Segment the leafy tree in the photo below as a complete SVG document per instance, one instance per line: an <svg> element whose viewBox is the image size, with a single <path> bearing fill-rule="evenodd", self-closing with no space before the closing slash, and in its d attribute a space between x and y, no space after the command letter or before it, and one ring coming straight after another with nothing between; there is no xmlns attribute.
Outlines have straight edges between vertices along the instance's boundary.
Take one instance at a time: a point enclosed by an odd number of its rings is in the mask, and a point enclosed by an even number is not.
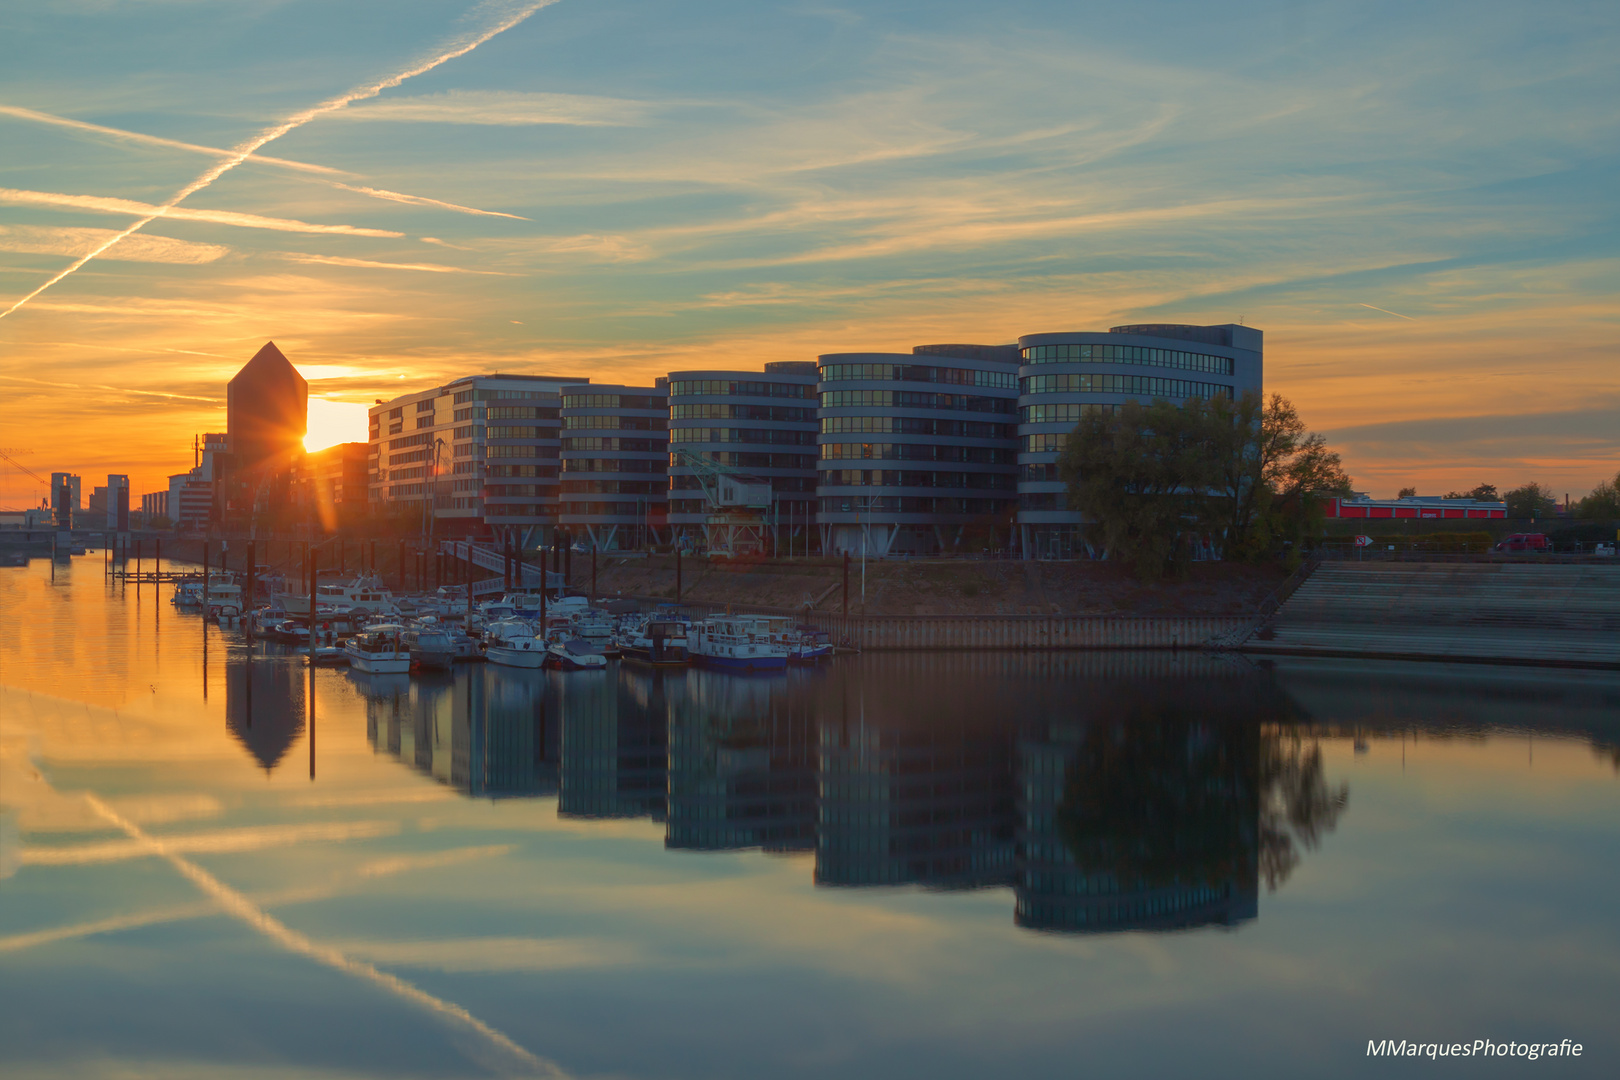
<svg viewBox="0 0 1620 1080"><path fill-rule="evenodd" d="M1511 519L1549 518L1555 515L1557 503L1553 493L1536 482L1532 482L1521 487L1509 491L1502 497L1506 505L1506 516Z"/></svg>
<svg viewBox="0 0 1620 1080"><path fill-rule="evenodd" d="M1495 485L1482 483L1469 491L1464 492L1450 491L1443 497L1447 499L1472 499L1478 501L1500 501L1500 496Z"/></svg>
<svg viewBox="0 0 1620 1080"><path fill-rule="evenodd" d="M1402 487L1398 493L1397 498L1401 498L1416 497L1418 490L1414 487Z"/></svg>
<svg viewBox="0 0 1620 1080"><path fill-rule="evenodd" d="M1620 472L1613 479L1599 483L1577 506L1576 513L1579 518L1590 520L1620 520Z"/></svg>

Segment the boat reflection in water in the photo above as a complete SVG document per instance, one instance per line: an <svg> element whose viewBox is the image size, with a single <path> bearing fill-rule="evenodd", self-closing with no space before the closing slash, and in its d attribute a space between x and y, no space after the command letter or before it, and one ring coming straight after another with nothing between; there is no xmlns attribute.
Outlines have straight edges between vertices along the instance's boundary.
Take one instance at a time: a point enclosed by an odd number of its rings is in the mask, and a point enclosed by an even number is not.
<svg viewBox="0 0 1620 1080"><path fill-rule="evenodd" d="M660 670L628 665L582 674L475 667L438 682L415 680L367 698L369 732L375 746L471 796L557 796L559 815L580 818L647 818L664 822L666 848L699 851L753 848L814 856L814 881L824 887L917 886L937 890L1009 889L1017 925L1044 931L1091 932L1231 926L1256 917L1261 881L1274 888L1345 809L1348 791L1327 789L1316 751L1293 733L1305 716L1265 670L1230 656L1114 654L1027 656L889 656L764 680L694 669Z"/></svg>
<svg viewBox="0 0 1620 1080"><path fill-rule="evenodd" d="M232 734L267 773L273 771L303 734L306 726L306 698L303 668L289 663L286 657L256 655L250 652L251 646L236 645L228 650L225 658L226 722Z"/></svg>

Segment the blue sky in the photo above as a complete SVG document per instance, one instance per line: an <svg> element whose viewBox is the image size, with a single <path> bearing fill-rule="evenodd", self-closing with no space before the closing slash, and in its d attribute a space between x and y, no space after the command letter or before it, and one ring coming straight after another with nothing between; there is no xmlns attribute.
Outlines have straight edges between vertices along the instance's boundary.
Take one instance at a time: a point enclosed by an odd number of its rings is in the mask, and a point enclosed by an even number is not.
<svg viewBox="0 0 1620 1080"><path fill-rule="evenodd" d="M223 427L223 380L273 338L327 399L359 403L476 370L569 373L622 382L699 364L735 366L945 340L1007 342L1022 334L1138 321L1247 322L1267 331L1267 379L1338 445L1357 484L1381 493L1539 480L1578 495L1620 468L1620 372L1616 360L1617 8L1601 4L906 4L661 4L557 0L459 58L294 129L233 170L0 320L0 376L12 403L3 442L34 470L131 471L142 491L189 463L190 434ZM525 10L520 3L212 3L201 0L10 4L0 32L0 311L194 181L226 149L319 102L398 73ZM10 475L0 503L27 502L28 486ZM57 427L86 435L66 442L27 430Z"/></svg>

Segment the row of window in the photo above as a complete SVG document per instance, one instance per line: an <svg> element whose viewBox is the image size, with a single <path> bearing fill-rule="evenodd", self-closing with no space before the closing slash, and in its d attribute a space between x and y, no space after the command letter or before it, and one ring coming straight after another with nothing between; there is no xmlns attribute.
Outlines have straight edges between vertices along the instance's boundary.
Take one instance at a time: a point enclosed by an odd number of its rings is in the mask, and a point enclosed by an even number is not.
<svg viewBox="0 0 1620 1080"><path fill-rule="evenodd" d="M1156 377L1085 373L1064 374L1032 376L1023 379L1021 393L1029 395L1059 392L1086 392L1131 394L1156 398L1221 397L1232 398L1232 386Z"/></svg>
<svg viewBox="0 0 1620 1080"><path fill-rule="evenodd" d="M484 513L485 517L535 517L542 516L544 512L544 507L538 504L518 503L494 503L485 506Z"/></svg>
<svg viewBox="0 0 1620 1080"><path fill-rule="evenodd" d="M1016 486L1015 475L1003 472L953 472L938 470L845 470L824 470L818 474L821 486L925 487L1013 491Z"/></svg>
<svg viewBox="0 0 1620 1080"><path fill-rule="evenodd" d="M665 472L666 464L663 458L652 459L612 458L608 459L570 457L562 461L563 472L645 473L654 474Z"/></svg>
<svg viewBox="0 0 1620 1080"><path fill-rule="evenodd" d="M480 467L481 463L477 461L465 461L455 463L452 470L452 474L476 474Z"/></svg>
<svg viewBox="0 0 1620 1080"><path fill-rule="evenodd" d="M670 443L693 442L707 443L716 442L813 446L816 442L816 432L787 429L690 428L675 428L670 433Z"/></svg>
<svg viewBox="0 0 1620 1080"><path fill-rule="evenodd" d="M1231 376L1234 372L1234 361L1230 358L1206 354L1146 347L1105 344L1062 344L1029 347L1023 350L1024 363L1032 364L1066 362L1100 362L1157 366Z"/></svg>
<svg viewBox="0 0 1620 1080"><path fill-rule="evenodd" d="M586 480L563 480L561 487L562 493L615 494L651 495L663 495L668 491L665 483L654 481Z"/></svg>
<svg viewBox="0 0 1620 1080"><path fill-rule="evenodd" d="M555 407L523 406L491 406L483 410L474 410L483 414L487 420L544 419L557 420L561 411Z"/></svg>
<svg viewBox="0 0 1620 1080"><path fill-rule="evenodd" d="M902 381L1014 389L1017 385L1017 371L983 370L963 368L926 366L911 364L860 363L856 364L828 364L821 367L819 376L822 382L853 380Z"/></svg>
<svg viewBox="0 0 1620 1080"><path fill-rule="evenodd" d="M652 431L667 431L668 423L665 418L656 418L616 415L584 415L564 417L562 427L570 429L614 429Z"/></svg>
<svg viewBox="0 0 1620 1080"><path fill-rule="evenodd" d="M431 428L435 426L435 418L431 415L423 417L418 417L415 422L415 428L420 429Z"/></svg>
<svg viewBox="0 0 1620 1080"><path fill-rule="evenodd" d="M724 466L761 469L794 469L808 471L815 469L815 457L793 454L757 453L731 451L703 450L690 452L700 459ZM670 463L672 467L684 466L686 462L671 456Z"/></svg>
<svg viewBox="0 0 1620 1080"><path fill-rule="evenodd" d="M815 488L815 480L813 476L773 476L760 479L768 481L774 493L814 492ZM701 478L695 475L672 472L669 477L669 488L673 491L702 491L703 484Z"/></svg>
<svg viewBox="0 0 1620 1080"><path fill-rule="evenodd" d="M1019 410L1019 423L1048 423L1059 422L1072 424L1077 423L1086 415L1112 415L1118 413L1121 408L1120 404L1086 403L1062 403L1025 406Z"/></svg>
<svg viewBox="0 0 1620 1080"><path fill-rule="evenodd" d="M1011 465L1015 463L1013 452L1004 448L974 447L947 444L915 443L823 443L820 448L821 460L854 459L878 459L932 461Z"/></svg>
<svg viewBox="0 0 1620 1080"><path fill-rule="evenodd" d="M543 497L555 497L559 491L555 485L521 484L495 484L486 486L484 490L485 495L492 498Z"/></svg>
<svg viewBox="0 0 1620 1080"><path fill-rule="evenodd" d="M471 407L455 410L453 416L454 422L459 423L467 421L481 420L485 419L486 410L481 407Z"/></svg>
<svg viewBox="0 0 1620 1080"><path fill-rule="evenodd" d="M555 478L559 472L556 465L538 465L498 464L487 466L487 477L492 478Z"/></svg>
<svg viewBox="0 0 1620 1080"><path fill-rule="evenodd" d="M669 396L711 395L800 398L813 398L815 393L814 385L779 382L730 380L676 380L669 384Z"/></svg>
<svg viewBox="0 0 1620 1080"><path fill-rule="evenodd" d="M1054 462L1045 463L1025 464L1021 466L1018 474L1020 482L1056 482L1062 479L1058 471L1058 465Z"/></svg>
<svg viewBox="0 0 1620 1080"><path fill-rule="evenodd" d="M431 442L433 438L431 434L420 434L389 441L389 450L398 450L414 446L425 445Z"/></svg>
<svg viewBox="0 0 1620 1080"><path fill-rule="evenodd" d="M453 403L458 405L476 401L481 402L500 400L529 400L550 398L553 402L557 400L557 393L544 391L506 390L495 390L481 389L459 391L454 396Z"/></svg>
<svg viewBox="0 0 1620 1080"><path fill-rule="evenodd" d="M663 411L667 409L667 399L661 395L655 396L616 394L571 394L562 397L562 408L566 410L584 408L597 408Z"/></svg>
<svg viewBox="0 0 1620 1080"><path fill-rule="evenodd" d="M558 429L554 426L516 425L494 425L486 428L486 438L491 439L503 439L518 438L539 439L556 438Z"/></svg>
<svg viewBox="0 0 1620 1080"><path fill-rule="evenodd" d="M432 452L428 450L420 450L412 452L390 455L388 465L392 466L427 460Z"/></svg>
<svg viewBox="0 0 1620 1080"><path fill-rule="evenodd" d="M570 437L562 440L562 450L572 452L592 452L663 453L667 451L667 440L630 439L615 437Z"/></svg>
<svg viewBox="0 0 1620 1080"><path fill-rule="evenodd" d="M413 496L421 496L424 492L424 484L398 484L392 485L388 488L390 497Z"/></svg>
<svg viewBox="0 0 1620 1080"><path fill-rule="evenodd" d="M1010 439L1015 433L1012 425L949 419L883 416L855 415L824 418L821 422L821 434L867 433L922 435L961 438Z"/></svg>
<svg viewBox="0 0 1620 1080"><path fill-rule="evenodd" d="M671 421L688 419L711 420L734 419L791 423L814 423L816 418L814 408L723 403L672 404L669 413Z"/></svg>
<svg viewBox="0 0 1620 1080"><path fill-rule="evenodd" d="M469 442L455 444L453 450L453 457L460 458L475 456L477 448L476 444Z"/></svg>
<svg viewBox="0 0 1620 1080"><path fill-rule="evenodd" d="M490 445L485 448L485 458L555 458L559 455L557 448L552 447L499 445Z"/></svg>
<svg viewBox="0 0 1620 1080"><path fill-rule="evenodd" d="M415 405L415 409L416 413L431 412L435 409L435 399L430 398L418 401Z"/></svg>
<svg viewBox="0 0 1620 1080"><path fill-rule="evenodd" d="M1069 432L1049 432L1027 435L1022 438L1022 452L1034 453L1061 452L1066 444Z"/></svg>
<svg viewBox="0 0 1620 1080"><path fill-rule="evenodd" d="M822 408L866 407L873 408L918 408L1012 414L1015 404L1013 399L884 390L825 391L821 396Z"/></svg>
<svg viewBox="0 0 1620 1080"><path fill-rule="evenodd" d="M1013 503L1011 499L907 496L844 497L821 497L818 501L818 509L820 514L870 514L899 513L992 516L1005 514Z"/></svg>

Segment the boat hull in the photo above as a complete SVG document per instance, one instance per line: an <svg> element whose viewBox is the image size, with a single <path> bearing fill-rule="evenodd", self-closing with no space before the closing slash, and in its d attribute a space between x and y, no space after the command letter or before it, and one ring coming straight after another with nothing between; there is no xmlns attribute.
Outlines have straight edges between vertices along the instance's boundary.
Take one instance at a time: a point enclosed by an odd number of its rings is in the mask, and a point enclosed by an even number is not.
<svg viewBox="0 0 1620 1080"><path fill-rule="evenodd" d="M510 667L534 669L538 669L544 664L547 654L543 649L525 650L493 645L487 648L485 657L488 662Z"/></svg>
<svg viewBox="0 0 1620 1080"><path fill-rule="evenodd" d="M683 650L679 650L679 655L674 655L675 650L663 650L655 656L652 647L625 644L620 647L622 659L630 662L661 666L689 666L693 658Z"/></svg>
<svg viewBox="0 0 1620 1080"><path fill-rule="evenodd" d="M787 665L787 657L778 655L744 656L705 655L701 654L694 659L701 666L718 670L741 671L764 671L785 669Z"/></svg>
<svg viewBox="0 0 1620 1080"><path fill-rule="evenodd" d="M352 652L347 654L351 668L373 674L400 674L409 672L411 663L409 656L399 657L374 657Z"/></svg>

